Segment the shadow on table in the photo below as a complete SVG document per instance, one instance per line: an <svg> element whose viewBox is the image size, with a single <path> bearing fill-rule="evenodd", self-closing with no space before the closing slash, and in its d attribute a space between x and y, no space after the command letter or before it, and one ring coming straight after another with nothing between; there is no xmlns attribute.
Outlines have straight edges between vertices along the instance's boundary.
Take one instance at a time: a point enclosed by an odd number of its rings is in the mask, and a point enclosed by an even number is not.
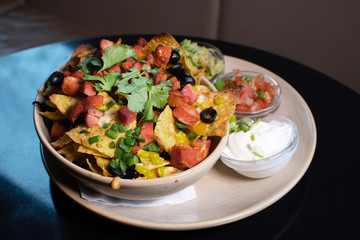
<svg viewBox="0 0 360 240"><path fill-rule="evenodd" d="M63 234L63 239L102 238L121 237L133 239L134 238L154 237L159 238L171 237L173 239L212 239L222 237L228 239L278 239L290 227L300 213L307 198L307 186L308 184L306 174L301 181L286 195L281 199L266 209L254 215L236 222L216 227L205 229L185 231L158 231L138 228L115 222L98 215L86 209L66 196L52 181L50 185L53 202L58 212L59 224Z"/></svg>

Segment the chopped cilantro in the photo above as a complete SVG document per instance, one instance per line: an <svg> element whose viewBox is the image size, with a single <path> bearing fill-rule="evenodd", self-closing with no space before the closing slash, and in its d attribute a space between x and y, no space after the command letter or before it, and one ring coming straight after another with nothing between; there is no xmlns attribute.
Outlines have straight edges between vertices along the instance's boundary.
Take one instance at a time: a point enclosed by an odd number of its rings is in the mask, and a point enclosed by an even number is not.
<svg viewBox="0 0 360 240"><path fill-rule="evenodd" d="M86 80L100 81L102 83L95 83L94 86L96 90L96 91L100 92L101 91L111 91L112 88L115 84L120 75L119 73L109 73L103 77L90 75L85 75L83 79Z"/></svg>
<svg viewBox="0 0 360 240"><path fill-rule="evenodd" d="M124 44L115 44L111 46L106 48L102 56L103 63L103 67L98 71L100 72L107 69L111 67L115 64L121 62L126 59L130 57L132 57L136 58L136 55L134 51L131 46Z"/></svg>

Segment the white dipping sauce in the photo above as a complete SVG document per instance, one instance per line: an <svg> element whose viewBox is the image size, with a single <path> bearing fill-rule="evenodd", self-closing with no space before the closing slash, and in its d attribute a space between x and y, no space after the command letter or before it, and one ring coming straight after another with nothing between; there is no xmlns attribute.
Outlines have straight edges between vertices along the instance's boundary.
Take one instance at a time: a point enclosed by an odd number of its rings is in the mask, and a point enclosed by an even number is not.
<svg viewBox="0 0 360 240"><path fill-rule="evenodd" d="M263 122L261 121L250 130L245 133L243 131L237 132L230 134L227 144L223 151L226 155L232 158L242 160L252 160L259 159L263 157L268 157L276 154L281 151L287 147L291 138L292 132L292 128L289 124L276 121L273 120L269 122Z"/></svg>

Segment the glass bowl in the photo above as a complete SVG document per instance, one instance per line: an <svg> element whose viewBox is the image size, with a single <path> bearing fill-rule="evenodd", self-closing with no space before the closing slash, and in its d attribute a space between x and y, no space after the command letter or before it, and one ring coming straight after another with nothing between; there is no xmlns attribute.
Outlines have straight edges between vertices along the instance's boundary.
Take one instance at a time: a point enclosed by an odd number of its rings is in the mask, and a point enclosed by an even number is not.
<svg viewBox="0 0 360 240"><path fill-rule="evenodd" d="M268 122L275 121L286 124L291 127L291 133L290 140L286 143L284 143L285 147L279 152L274 154L274 155L258 159L251 160L247 160L239 159L231 155L229 150L227 150L232 138L231 134L230 134L227 145L222 152L220 157L223 163L234 170L242 175L252 178L262 178L269 177L275 174L285 167L290 161L298 146L299 140L299 136L297 127L293 121L286 117L281 115L275 114L264 114L260 121L264 122ZM256 121L256 118L249 117L253 120ZM236 123L239 124L240 120L239 118Z"/></svg>
<svg viewBox="0 0 360 240"><path fill-rule="evenodd" d="M205 63L198 67L205 67L205 72L203 76L211 82L212 81L220 76L224 74L225 65L225 61L224 56L220 49L210 43L198 41L193 41L189 40L193 43L196 43L198 47L205 47L214 58L215 61L219 61L219 60L223 63L218 66L220 70L216 72L218 73L212 73L210 72L215 70L210 70L211 67L207 64L205 64ZM185 51L186 56L191 58L191 54L189 51ZM182 46L183 50L185 49Z"/></svg>
<svg viewBox="0 0 360 240"><path fill-rule="evenodd" d="M282 97L282 91L281 87L278 82L271 77L265 74L259 72L253 71L247 71L233 70L233 72L227 73L217 77L217 78L212 80L212 84L216 85L220 78L223 81L234 81L240 77L243 81L247 81L248 86L253 82L259 81L257 76L261 76L264 80L264 82L269 84L267 88L271 92L273 96L269 95L270 97L267 96L267 92L263 95L264 99L263 100L256 98L246 97L251 94L260 97L260 94L257 90L252 93L248 91L249 87L244 87L241 92L239 102L236 108L235 115L240 117L251 116L255 115L260 116L267 113L272 113L276 111L280 105ZM272 102L269 104L265 102L270 101ZM256 103L258 107L254 107ZM264 103L265 105L262 109L262 106ZM252 107L255 110L251 110ZM260 103L258 105L257 101ZM261 92L264 93L264 91Z"/></svg>

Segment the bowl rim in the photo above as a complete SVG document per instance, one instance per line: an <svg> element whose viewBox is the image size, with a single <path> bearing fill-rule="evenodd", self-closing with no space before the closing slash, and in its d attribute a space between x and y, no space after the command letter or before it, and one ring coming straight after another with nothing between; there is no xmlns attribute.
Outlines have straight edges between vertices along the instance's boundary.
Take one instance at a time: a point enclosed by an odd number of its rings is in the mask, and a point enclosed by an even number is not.
<svg viewBox="0 0 360 240"><path fill-rule="evenodd" d="M255 111L235 111L233 115L244 116L262 115L264 114L276 111L276 110L280 105L282 98L282 90L281 86L275 79L268 75L264 73L256 71L248 70L240 70L240 73L234 70L231 72L225 73L216 77L216 78L212 79L211 82L213 84L220 78L225 77L229 77L234 78L236 75L244 73L252 74L257 75L262 75L266 79L273 85L277 86L278 96L274 97L274 99L272 103L266 108ZM232 79L229 80L233 81Z"/></svg>
<svg viewBox="0 0 360 240"><path fill-rule="evenodd" d="M220 157L222 161L226 161L234 163L254 164L258 164L260 162L264 162L266 163L271 161L280 157L284 154L289 153L296 150L299 142L299 136L298 129L295 123L289 118L283 115L279 114L269 113L267 113L261 116L274 116L282 119L286 122L290 124L292 128L292 132L291 137L286 147L279 152L273 155L263 158L251 160L247 160L237 159L234 158L229 156L223 152L222 152ZM238 121L241 119L237 120ZM222 159L224 158L225 160Z"/></svg>
<svg viewBox="0 0 360 240"><path fill-rule="evenodd" d="M222 150L225 146L227 141L228 135L228 130L227 133L224 137L215 136L215 138L218 138L218 142L211 153L202 161L195 166L178 173L173 174L163 177L156 178L150 179L120 179L120 184L122 187L120 188L129 186L134 187L141 187L157 185L168 183L172 181L176 183L181 181L180 179L190 175L206 165L211 165L210 170L213 165L219 160ZM86 179L96 183L109 185L114 177L107 176L103 176L83 168L71 162L64 157L55 150L47 139L44 133L41 129L41 121L43 121L43 117L38 114L40 110L38 104L33 104L33 119L36 132L41 142L56 158L60 163L77 175L80 175ZM210 81L205 78L202 78L202 83L208 87L213 91L217 91ZM34 102L41 102L46 99L38 92ZM53 71L62 71L66 65L64 64ZM44 90L47 78L40 87L40 91Z"/></svg>

